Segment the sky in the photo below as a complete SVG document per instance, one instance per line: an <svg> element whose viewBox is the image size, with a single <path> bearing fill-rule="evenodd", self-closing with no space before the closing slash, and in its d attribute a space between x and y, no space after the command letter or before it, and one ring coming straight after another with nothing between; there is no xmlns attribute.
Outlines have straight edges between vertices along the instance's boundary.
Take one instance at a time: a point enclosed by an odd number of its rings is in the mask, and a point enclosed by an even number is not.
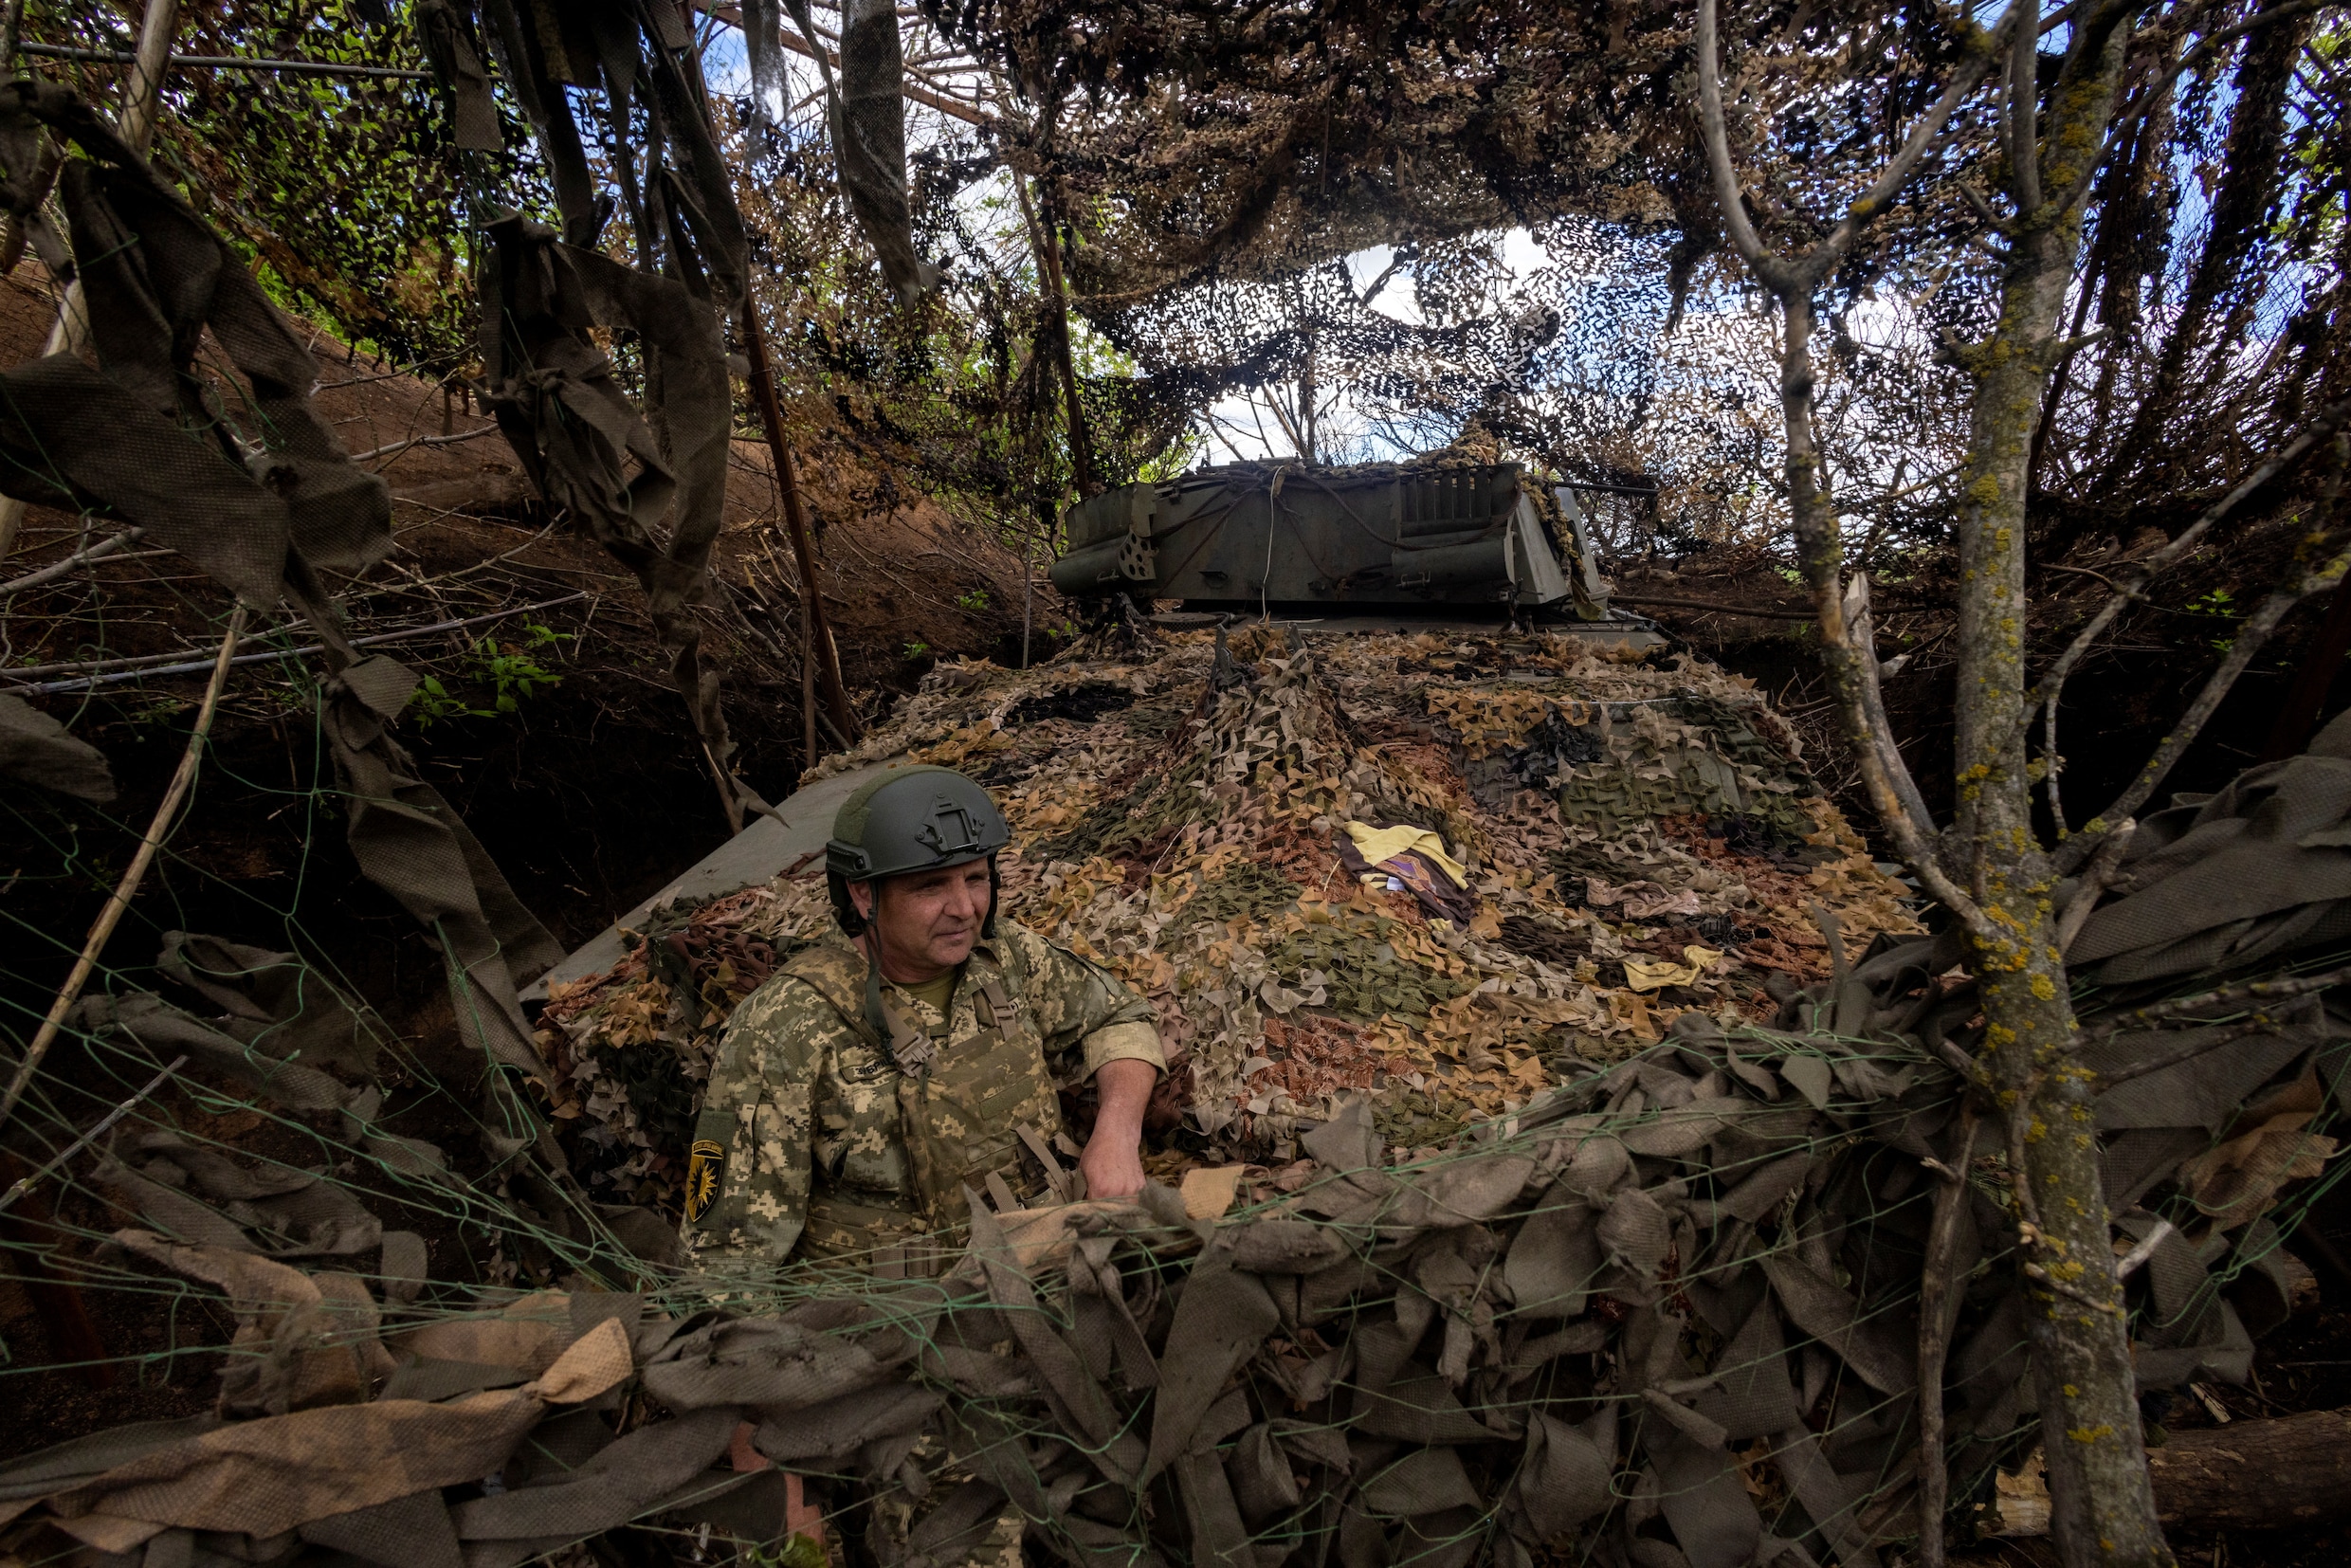
<svg viewBox="0 0 2351 1568"><path fill-rule="evenodd" d="M1211 433L1209 461L1259 460L1294 456L1296 449L1260 401L1253 414L1250 398L1235 394L1212 405L1206 415ZM1333 436L1366 448L1351 455L1369 461L1394 460L1411 454L1394 449L1369 429L1342 388L1325 390L1336 399L1321 420L1326 447ZM1370 310L1409 326L1426 325L1409 267L1395 270L1368 303ZM1505 231L1501 244L1501 259L1511 284L1522 283L1552 263L1530 230L1522 227ZM1358 294L1378 279L1394 258L1394 246L1380 246L1355 252L1345 259L1349 276Z"/></svg>

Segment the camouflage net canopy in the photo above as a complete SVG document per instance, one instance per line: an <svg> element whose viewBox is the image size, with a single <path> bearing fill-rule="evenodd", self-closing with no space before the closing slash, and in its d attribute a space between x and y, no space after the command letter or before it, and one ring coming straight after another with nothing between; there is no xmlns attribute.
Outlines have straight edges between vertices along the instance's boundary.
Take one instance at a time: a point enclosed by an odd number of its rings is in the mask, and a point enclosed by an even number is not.
<svg viewBox="0 0 2351 1568"><path fill-rule="evenodd" d="M1695 120L1694 4L1627 0L1537 8L1504 0L1268 6L1205 0L923 0L931 24L1005 82L993 141L1005 163L1038 178L1048 217L1062 226L1074 307L1145 374L1120 392L1184 408L1203 431L1218 398L1262 394L1277 418L1343 388L1367 448L1336 451L1304 429L1271 431L1328 461L1440 446L1474 420L1572 478L1652 488L1658 513L1628 521L1612 546L1735 540L1773 547L1780 447L1774 357L1744 268L1727 256ZM2062 548L2195 513L2343 389L2345 95L2340 22L2233 0L2143 8L2122 61L2122 92L2144 112L2110 150L2087 203L2078 335L2105 326L2055 378L2036 468L2035 531ZM1822 283L1818 396L1850 529L1894 553L1945 545L1966 433L1967 380L1939 345L1980 339L1999 315L1999 264L1976 183L2000 161L1995 80L1961 104L1894 204ZM1949 82L1972 14L1937 5L1724 4L1721 46L1730 149L1765 242L1790 254L1818 241ZM924 223L952 233L954 182L932 185ZM1111 417L1108 381L1087 389ZM2277 352L2239 354L2250 335Z"/></svg>
<svg viewBox="0 0 2351 1568"><path fill-rule="evenodd" d="M1833 807L1814 793L1786 728L1747 684L1694 658L1644 659L1564 635L1316 637L1308 644L1259 628L1231 638L1195 630L1121 658L1074 653L1026 674L969 663L936 669L893 722L811 776L896 756L959 768L993 788L1015 836L1002 863L1008 913L1114 972L1156 1002L1191 1137L1265 1161L1287 1158L1301 1124L1331 1118L1343 1095L1370 1091L1381 1134L1405 1149L1439 1145L1474 1119L1513 1113L1581 1063L1620 1060L1691 1008L1731 1023L1776 1007L1764 989L1827 973L1819 906L1855 944L1917 930L1899 884L1878 869ZM659 914L627 963L558 993L541 1022L540 1044L577 1096L559 1108L580 1169L627 1200L674 1202L701 1082L727 1015L793 947L832 929L820 864L759 887Z"/></svg>

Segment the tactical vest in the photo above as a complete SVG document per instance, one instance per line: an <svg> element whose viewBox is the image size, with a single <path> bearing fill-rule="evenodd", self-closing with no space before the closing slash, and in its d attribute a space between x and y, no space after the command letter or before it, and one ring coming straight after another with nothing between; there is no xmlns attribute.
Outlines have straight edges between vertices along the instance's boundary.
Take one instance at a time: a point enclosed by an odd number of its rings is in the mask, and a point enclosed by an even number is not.
<svg viewBox="0 0 2351 1568"><path fill-rule="evenodd" d="M876 1050L871 1095L853 1100L844 1127L825 1126L826 1137L844 1150L838 1161L814 1160L800 1257L837 1260L886 1277L931 1276L958 1250L969 1222L965 1187L984 1192L993 1173L1025 1201L1044 1191L1043 1175L1022 1160L1023 1127L1048 1142L1060 1131L1058 1098L1032 1012L1007 990L1004 972L984 950L975 951L948 1004L948 1021L927 1035L873 989L862 955L829 943L796 956L782 968L815 990L849 1028ZM979 1031L957 1043L946 1039L957 1002L971 993Z"/></svg>

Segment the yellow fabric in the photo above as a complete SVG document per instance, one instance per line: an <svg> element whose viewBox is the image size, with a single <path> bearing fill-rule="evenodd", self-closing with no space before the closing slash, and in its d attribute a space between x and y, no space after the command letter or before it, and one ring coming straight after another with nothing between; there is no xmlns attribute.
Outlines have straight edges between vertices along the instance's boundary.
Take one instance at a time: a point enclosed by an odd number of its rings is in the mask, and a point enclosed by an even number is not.
<svg viewBox="0 0 2351 1568"><path fill-rule="evenodd" d="M1722 952L1690 944L1683 949L1684 963L1679 965L1664 960L1644 960L1629 958L1624 960L1628 987L1634 992L1655 991L1668 985L1690 984L1723 956Z"/></svg>
<svg viewBox="0 0 2351 1568"><path fill-rule="evenodd" d="M1467 888L1467 868L1448 853L1443 839L1432 830L1406 825L1382 829L1358 821L1349 821L1344 827L1366 863L1376 866L1406 852L1418 852L1460 887Z"/></svg>
<svg viewBox="0 0 2351 1568"><path fill-rule="evenodd" d="M1179 1189L1188 1218L1196 1219L1218 1219L1232 1207L1247 1167L1235 1165L1218 1168L1200 1167L1184 1173Z"/></svg>

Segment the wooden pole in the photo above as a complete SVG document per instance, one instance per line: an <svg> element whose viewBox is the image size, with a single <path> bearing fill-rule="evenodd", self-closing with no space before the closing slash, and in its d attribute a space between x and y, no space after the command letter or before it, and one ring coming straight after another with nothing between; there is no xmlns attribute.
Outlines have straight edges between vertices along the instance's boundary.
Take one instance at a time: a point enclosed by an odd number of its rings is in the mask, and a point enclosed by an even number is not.
<svg viewBox="0 0 2351 1568"><path fill-rule="evenodd" d="M804 610L801 618L801 636L800 641L802 685L801 699L804 734L804 751L803 773L814 767L820 756L819 747L814 643L810 621Z"/></svg>
<svg viewBox="0 0 2351 1568"><path fill-rule="evenodd" d="M96 966L99 957L131 903L195 780L214 717L248 612L241 603L232 613L183 757L129 866L90 930L77 961L52 1004L0 1101L0 1125L4 1125L21 1100Z"/></svg>
<svg viewBox="0 0 2351 1568"><path fill-rule="evenodd" d="M179 0L149 0L117 125L117 132L135 153L144 155L152 142L160 115L162 83L170 67L171 46L179 26ZM79 280L69 284L43 355L62 353L81 354L88 342L88 326ZM26 503L14 497L0 497L0 562L12 552L22 522Z"/></svg>
<svg viewBox="0 0 2351 1568"><path fill-rule="evenodd" d="M837 648L825 623L816 559L797 481L796 467L782 420L755 301L747 301L740 317L749 380L771 451L788 531L800 576L804 636L812 654L826 709L844 738L853 743L859 732L839 668Z"/></svg>
<svg viewBox="0 0 2351 1568"><path fill-rule="evenodd" d="M2282 1418L2234 1421L2226 1428L2172 1432L2164 1445L2147 1452L2160 1520L2167 1525L2263 1530L2312 1525L2351 1518L2351 1411L2308 1412Z"/></svg>

